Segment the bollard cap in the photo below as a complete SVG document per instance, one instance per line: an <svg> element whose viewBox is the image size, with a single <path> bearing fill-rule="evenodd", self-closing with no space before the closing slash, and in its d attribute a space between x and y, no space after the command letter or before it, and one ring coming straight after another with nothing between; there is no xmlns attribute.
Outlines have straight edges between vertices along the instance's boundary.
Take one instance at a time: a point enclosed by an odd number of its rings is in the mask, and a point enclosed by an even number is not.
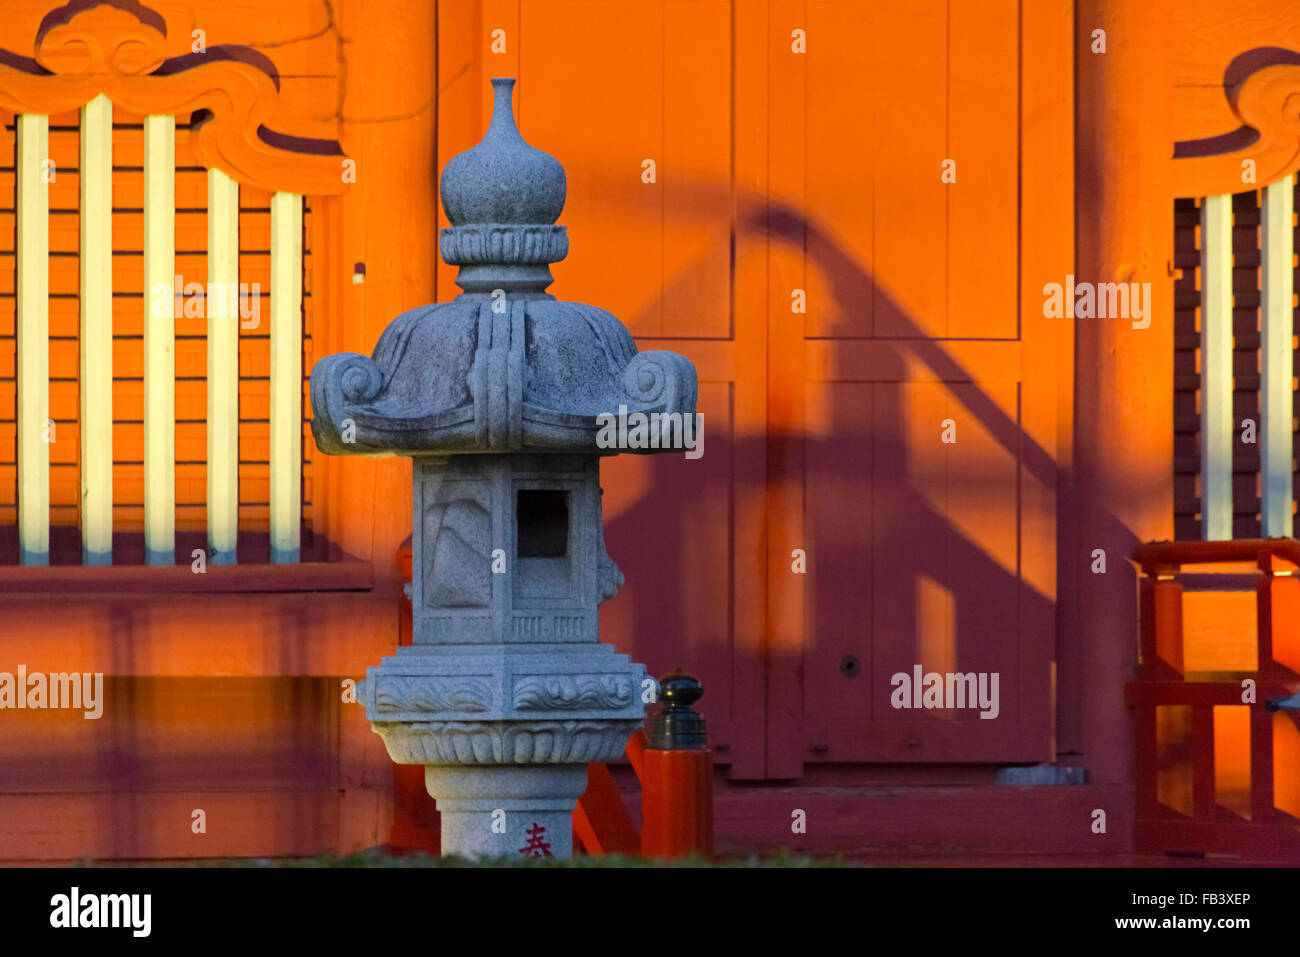
<svg viewBox="0 0 1300 957"><path fill-rule="evenodd" d="M654 750L670 750L703 749L707 747L706 722L691 706L703 696L703 687L699 680L685 672L680 667L671 674L660 678L659 682L664 708L649 720L647 727L647 748Z"/></svg>

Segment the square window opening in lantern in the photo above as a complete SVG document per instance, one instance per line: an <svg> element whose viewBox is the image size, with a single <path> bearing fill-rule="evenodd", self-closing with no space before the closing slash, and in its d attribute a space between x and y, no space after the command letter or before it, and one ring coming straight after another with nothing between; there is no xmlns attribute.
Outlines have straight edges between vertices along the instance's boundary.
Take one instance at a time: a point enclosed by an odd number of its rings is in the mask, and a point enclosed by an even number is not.
<svg viewBox="0 0 1300 957"><path fill-rule="evenodd" d="M568 553L569 523L568 491L548 489L520 489L517 493L516 523L517 533L517 557L521 559L538 558L565 558Z"/></svg>

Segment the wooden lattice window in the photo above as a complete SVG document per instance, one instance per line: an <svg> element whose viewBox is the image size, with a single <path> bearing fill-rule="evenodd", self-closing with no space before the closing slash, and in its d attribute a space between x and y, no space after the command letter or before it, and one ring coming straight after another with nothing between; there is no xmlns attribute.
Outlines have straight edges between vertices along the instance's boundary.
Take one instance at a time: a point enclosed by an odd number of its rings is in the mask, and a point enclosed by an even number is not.
<svg viewBox="0 0 1300 957"><path fill-rule="evenodd" d="M198 50L146 5L61 6L39 21L32 46L0 56L0 564L188 564L200 549L210 564L299 562L302 556L325 557L313 529L312 458L306 381L312 352L312 198L342 192L347 161L337 141L289 134L272 127L283 84L275 62L255 48L220 43Z"/></svg>
<svg viewBox="0 0 1300 957"><path fill-rule="evenodd" d="M1274 537L1291 534L1297 479L1293 450L1296 441L1294 304L1295 274L1295 175L1272 186L1230 196L1175 200L1175 265L1182 273L1175 283L1175 534L1177 539ZM1210 346L1210 387L1207 392L1203 341L1207 269L1221 274L1230 314L1230 354ZM1230 475L1230 488L1220 479L1219 502L1207 506L1218 513L1218 532L1206 535L1206 488L1215 484L1212 472L1217 457L1222 478ZM1206 458L1207 415L1217 420L1209 447L1221 451ZM1265 354L1271 348L1276 361L1271 373L1265 368ZM1283 228L1265 229L1271 201L1273 221ZM1290 233L1291 246L1285 245L1283 231ZM1265 305L1271 295L1275 304L1271 312ZM1272 244L1273 268L1266 264ZM1273 519L1264 520L1270 507Z"/></svg>
<svg viewBox="0 0 1300 957"><path fill-rule="evenodd" d="M176 123L173 310L174 322L174 518L176 559L188 563L193 550L220 544L209 536L209 461L213 450L209 445L209 240L209 190L223 188L236 199L238 258L236 314L227 320L236 325L237 377L226 383L237 422L237 445L223 472L238 475L230 485L240 561L270 561L271 192L217 177L198 163L186 139L189 123ZM50 116L48 123L48 247L49 425L41 429L49 438L49 561L58 564L81 563L87 549L83 529L89 477L83 459L81 370L97 356L81 357L81 130L79 113ZM111 389L111 558L115 564L140 564L146 560L144 352L144 117L116 112L112 121L111 272L111 327L109 334ZM17 123L11 114L3 118L11 149L0 160L0 564L18 563L20 556L18 516L17 259ZM301 232L302 332L305 357L311 343L310 200L305 200ZM298 472L302 547L311 548L311 459L314 446L304 426ZM299 372L305 390L306 366Z"/></svg>

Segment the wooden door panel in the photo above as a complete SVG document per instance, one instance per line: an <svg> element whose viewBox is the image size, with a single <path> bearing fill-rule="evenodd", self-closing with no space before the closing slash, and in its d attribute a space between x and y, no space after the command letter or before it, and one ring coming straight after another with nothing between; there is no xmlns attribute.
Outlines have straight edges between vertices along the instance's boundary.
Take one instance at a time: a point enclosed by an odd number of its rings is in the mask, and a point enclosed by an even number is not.
<svg viewBox="0 0 1300 957"><path fill-rule="evenodd" d="M809 754L828 760L974 760L1017 757L1020 717L1011 694L1019 682L1017 523L1019 462L972 415L966 404L975 392L990 395L1015 414L1016 384L870 383L811 383L807 389L806 500L805 538L809 556L805 635L806 744ZM998 672L999 712L997 719L980 719L975 711L900 710L892 708L890 677L899 671L911 675L915 664L938 673ZM958 439L952 445L941 442L942 422L951 419ZM893 744L898 738L907 742L901 753Z"/></svg>
<svg viewBox="0 0 1300 957"><path fill-rule="evenodd" d="M813 269L808 296L822 307L808 312L808 335L819 337L938 337L1009 338L1016 337L1017 123L1017 3L1007 0L977 6L926 1L895 9L887 5L816 1L808 3L809 43L807 58L807 185L808 209L835 238L841 250L870 269L874 282L829 289L829 276ZM943 182L944 163L951 160L954 182Z"/></svg>
<svg viewBox="0 0 1300 957"><path fill-rule="evenodd" d="M605 638L658 671L680 664L701 674L709 690L703 706L723 761L737 777L793 777L806 761L1016 761L1048 758L1055 584L1054 465L1060 408L1053 344L1062 333L1026 312L1071 237L1069 148L1054 117L1069 114L1070 6L1056 0L1028 11L1012 0L980 8L931 0L900 6L844 0L618 0L482 0L440 7L439 165L479 140L490 111L487 77L517 74L517 116L526 139L565 163L570 257L554 266L554 295L606 307L624 320L643 348L673 348L694 360L707 436L702 460L622 456L603 465L609 550L629 578L624 590L601 611ZM919 663L926 671L999 673L999 716L892 708L890 676ZM1021 161L1026 151L1054 157L1051 175ZM439 297L454 296L453 271L439 267ZM942 443L943 419L956 422L957 442ZM945 159L956 161L956 182L941 179ZM506 31L506 50L492 52L495 29ZM807 575L793 570L795 549L806 555ZM644 160L655 160L655 182L644 182ZM794 30L804 30L806 53L792 47ZM860 666L855 676L840 670L850 654Z"/></svg>
<svg viewBox="0 0 1300 957"><path fill-rule="evenodd" d="M873 558L875 574L873 719L887 725L903 724L913 729L909 760L934 760L932 732L966 722L965 760L992 754L1014 755L1019 738L1006 732L1019 718L1009 705L1016 696L1021 632L1018 620L1017 515L1018 465L1014 451L1001 448L963 405L964 392L1000 393L1014 405L1016 386L920 383L876 385ZM918 663L925 673L998 673L999 707L996 719L981 719L975 709L941 710L894 709L891 702L892 675L911 672ZM955 429L955 443L941 442L944 421Z"/></svg>
<svg viewBox="0 0 1300 957"><path fill-rule="evenodd" d="M771 193L782 205L772 241L769 400L771 419L789 425L776 437L769 472L769 526L807 551L807 575L786 574L777 555L768 569L773 654L769 659L769 776L796 777L806 761L975 762L1050 760L1054 642L1056 421L1063 414L1054 350L1067 340L1040 321L1042 280L1020 276L1024 267L1068 262L1072 224L1050 221L1037 203L1069 196L1070 170L1048 182L1026 173L1020 157L1043 151L1051 130L1025 126L1021 111L1070 110L1068 83L1040 87L1032 77L1057 77L1072 23L1068 3L1027 12L1013 0L999 0L976 12L967 5L923 2L900 8L835 0L771 0L773 24L808 16L808 55L789 58L772 38L771 128L807 131L807 147L774 148ZM898 701L893 677L923 674L983 676L986 695L997 675L996 704ZM785 284L806 276L808 320L791 324L780 315ZM1021 234L1039 237L1035 248L1022 247ZM1042 35L1044 45L1030 45L1021 34Z"/></svg>

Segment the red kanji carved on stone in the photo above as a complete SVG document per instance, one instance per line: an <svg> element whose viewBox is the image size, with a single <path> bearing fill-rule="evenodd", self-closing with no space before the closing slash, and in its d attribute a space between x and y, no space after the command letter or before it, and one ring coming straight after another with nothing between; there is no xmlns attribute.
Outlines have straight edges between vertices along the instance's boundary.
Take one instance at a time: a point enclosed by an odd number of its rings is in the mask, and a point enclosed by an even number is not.
<svg viewBox="0 0 1300 957"><path fill-rule="evenodd" d="M549 858L553 856L550 850L551 844L544 840L546 828L535 823L526 831L529 837L528 844L520 850L521 855L540 858L545 857Z"/></svg>

